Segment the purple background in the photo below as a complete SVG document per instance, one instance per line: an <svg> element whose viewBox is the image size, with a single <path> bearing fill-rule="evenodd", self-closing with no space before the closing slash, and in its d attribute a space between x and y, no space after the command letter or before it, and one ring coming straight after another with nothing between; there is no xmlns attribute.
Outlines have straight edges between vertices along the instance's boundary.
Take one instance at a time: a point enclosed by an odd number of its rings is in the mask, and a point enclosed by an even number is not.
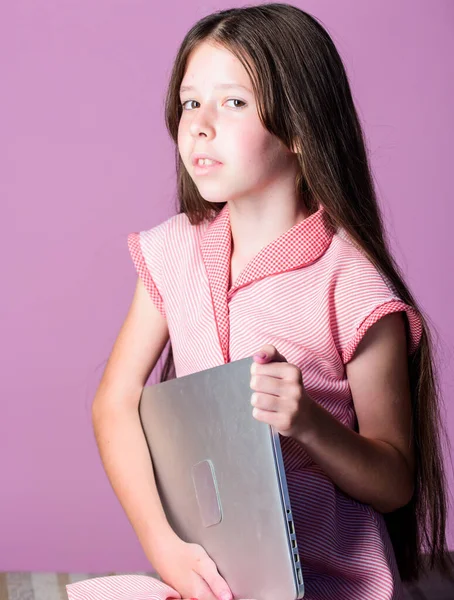
<svg viewBox="0 0 454 600"><path fill-rule="evenodd" d="M0 570L48 570L82 572L146 570L150 567L103 471L92 432L90 406L106 360L131 301L136 275L126 246L126 234L154 226L174 213L174 159L163 121L164 94L174 57L184 35L197 19L214 10L242 4L233 2L159 3L133 0L13 1L0 6L0 132L0 162L2 290L0 297L1 330L0 509ZM454 339L452 257L452 174L454 14L453 1L314 0L295 3L319 17L329 30L347 66L357 106L365 128L380 199L389 228L392 248L414 294L438 331L439 361L450 437L454 432L452 348ZM454 549L454 512L449 512L449 548Z"/></svg>

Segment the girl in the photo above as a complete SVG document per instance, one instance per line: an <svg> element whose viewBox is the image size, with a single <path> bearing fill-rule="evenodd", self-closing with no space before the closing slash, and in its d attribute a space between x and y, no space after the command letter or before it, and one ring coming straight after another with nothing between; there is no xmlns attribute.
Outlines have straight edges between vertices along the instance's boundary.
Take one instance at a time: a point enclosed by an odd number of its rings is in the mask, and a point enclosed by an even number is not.
<svg viewBox="0 0 454 600"><path fill-rule="evenodd" d="M439 409L429 328L387 248L361 129L343 65L330 36L315 18L289 4L267 4L218 12L202 19L188 32L177 55L167 95L166 124L178 148L177 172L180 213L154 228L129 235L129 248L139 275L132 304L109 359L92 408L98 446L109 479L149 559L164 582L132 576L102 578L67 586L69 598L145 598L189 598L229 600L233 594L202 547L181 541L170 528L163 513L138 415L139 395L168 340L173 342L161 377L181 376L252 355L251 409L255 418L276 428L281 439L308 600L388 600L402 598L402 580L416 579L422 570L422 550L428 552L430 565L450 569L445 540L446 496L439 437Z"/></svg>

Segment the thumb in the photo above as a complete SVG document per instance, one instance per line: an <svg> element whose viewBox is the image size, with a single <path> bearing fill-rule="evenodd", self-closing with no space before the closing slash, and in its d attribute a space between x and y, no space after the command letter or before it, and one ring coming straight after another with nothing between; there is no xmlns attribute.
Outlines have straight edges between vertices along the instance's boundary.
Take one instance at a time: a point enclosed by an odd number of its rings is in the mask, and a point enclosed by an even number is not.
<svg viewBox="0 0 454 600"><path fill-rule="evenodd" d="M261 364L272 362L287 362L284 356L279 353L275 346L268 344L263 346L262 346L258 352L254 353L253 357L254 361L258 362Z"/></svg>

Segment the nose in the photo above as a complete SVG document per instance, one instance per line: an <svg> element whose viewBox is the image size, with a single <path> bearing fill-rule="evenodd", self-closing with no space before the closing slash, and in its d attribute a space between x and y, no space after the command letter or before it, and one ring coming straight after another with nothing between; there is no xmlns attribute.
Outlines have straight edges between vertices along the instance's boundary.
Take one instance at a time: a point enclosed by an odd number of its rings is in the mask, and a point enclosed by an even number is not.
<svg viewBox="0 0 454 600"><path fill-rule="evenodd" d="M190 125L190 132L193 137L197 137L202 135L210 139L214 136L215 130L213 124L213 119L209 117L208 111L199 109L197 115L193 117L192 121Z"/></svg>

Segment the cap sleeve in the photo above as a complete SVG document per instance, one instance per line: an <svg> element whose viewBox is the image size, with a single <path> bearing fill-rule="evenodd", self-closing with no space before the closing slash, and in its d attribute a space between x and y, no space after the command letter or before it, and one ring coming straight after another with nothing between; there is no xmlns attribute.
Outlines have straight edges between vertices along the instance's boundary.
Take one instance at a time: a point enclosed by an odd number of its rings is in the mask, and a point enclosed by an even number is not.
<svg viewBox="0 0 454 600"><path fill-rule="evenodd" d="M391 313L404 311L406 313L407 321L408 354L411 355L415 352L419 344L422 333L422 324L420 316L417 310L403 302L399 300L391 300L375 307L362 321L359 326L352 326L354 331L349 341L346 345L342 353L342 359L345 364L349 362L353 356L358 346L368 329L384 316Z"/></svg>
<svg viewBox="0 0 454 600"><path fill-rule="evenodd" d="M364 255L355 250L353 255L349 256L347 260L342 260L336 276L333 297L332 317L333 336L343 363L348 363L352 358L359 344L368 330L380 319L384 316L395 312L404 312L406 316L406 322L408 355L412 355L418 347L422 333L422 322L420 314L416 309L402 301L394 290L392 285Z"/></svg>
<svg viewBox="0 0 454 600"><path fill-rule="evenodd" d="M147 231L135 232L129 233L127 237L128 248L136 270L143 282L145 287L149 293L152 300L162 316L166 316L163 297L162 267L161 262L164 256L163 246L164 240L162 224Z"/></svg>

